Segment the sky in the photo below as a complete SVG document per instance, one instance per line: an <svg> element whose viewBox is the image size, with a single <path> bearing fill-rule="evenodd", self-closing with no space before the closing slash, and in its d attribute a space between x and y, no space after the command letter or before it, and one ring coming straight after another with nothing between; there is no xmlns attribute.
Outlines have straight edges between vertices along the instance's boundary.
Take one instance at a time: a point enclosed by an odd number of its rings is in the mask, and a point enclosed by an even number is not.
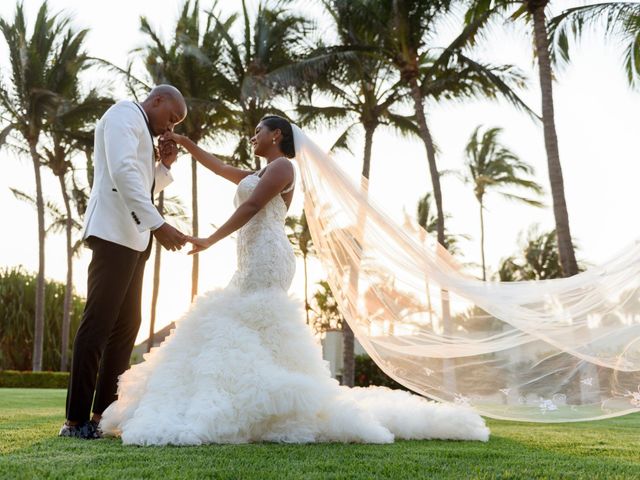
<svg viewBox="0 0 640 480"><path fill-rule="evenodd" d="M555 72L554 95L556 122L569 218L579 260L589 264L603 263L640 237L635 210L640 201L637 126L640 119L640 92L628 88L622 67L620 45L604 39L596 29L574 46L571 63ZM426 105L428 121L439 150L438 163L440 170L462 171L464 164L464 147L476 126L502 127L501 142L536 169L535 178L545 189L545 208L539 209L507 201L496 195L487 194L485 219L487 265L495 272L500 260L519 251L521 233L536 223L545 231L554 227L542 126L504 101L479 100ZM168 39L182 2L159 0L88 2L80 0L50 0L50 9L70 14L76 28L90 28L86 47L91 54L123 66L136 55L130 52L147 42L139 30L139 16L144 15ZM417 140L401 138L381 127L374 137L369 194L401 223L404 210L414 216L418 199L431 189L424 146ZM37 271L37 218L31 207L13 198L10 187L34 193L33 170L30 159L1 150L0 200L4 226L0 244L0 267L21 265L29 271ZM494 26L475 52L476 58L496 64L514 64L528 76L528 87L519 94L535 110L540 112L540 98L530 36L528 30L507 25ZM444 210L452 216L446 226L452 233L469 234L472 238L461 243L463 261L480 264L479 210L471 188L454 175L446 175L442 181ZM191 258L185 252L163 252L157 329L177 319L189 308ZM209 234L233 212L234 185L201 168L199 176L201 234ZM229 237L201 255L200 292L225 286L235 270L235 241ZM47 241L46 277L64 281L66 265L63 236L53 234ZM175 181L166 192L190 205L190 159L184 155L172 169ZM355 179L361 170L363 137L354 141L353 155L341 153L337 159ZM109 84L116 99L128 98L122 80L103 71L89 75L89 83ZM152 263L148 263L143 301L143 323L137 340L148 337ZM75 263L75 291L86 294L86 273L91 251L85 250ZM45 197L61 204L58 184L50 172L43 171ZM321 145L330 145L341 131L324 129L307 132ZM324 29L327 21L310 1L304 0L301 7ZM315 292L315 283L324 277L320 264L310 261L310 293ZM7 46L0 38L0 71L6 83ZM0 1L0 16L10 19L15 9L15 1ZM553 2L555 14L566 8L592 2L565 0ZM24 0L28 19L33 21L41 0ZM299 265L291 292L302 298L302 269ZM219 1L222 12L233 13L240 2ZM300 215L302 197L298 191L290 213ZM442 44L455 32L444 25ZM231 145L224 145L216 150L229 150ZM255 9L256 1L247 2ZM205 7L212 2L200 1Z"/></svg>

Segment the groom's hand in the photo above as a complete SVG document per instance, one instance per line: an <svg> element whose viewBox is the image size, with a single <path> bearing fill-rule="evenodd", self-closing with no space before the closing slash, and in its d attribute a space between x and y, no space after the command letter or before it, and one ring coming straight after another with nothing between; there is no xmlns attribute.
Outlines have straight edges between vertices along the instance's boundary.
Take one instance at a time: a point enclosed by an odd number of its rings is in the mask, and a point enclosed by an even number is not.
<svg viewBox="0 0 640 480"><path fill-rule="evenodd" d="M152 232L159 243L166 249L172 251L179 250L186 244L186 236L174 227L165 222L162 226L161 226Z"/></svg>

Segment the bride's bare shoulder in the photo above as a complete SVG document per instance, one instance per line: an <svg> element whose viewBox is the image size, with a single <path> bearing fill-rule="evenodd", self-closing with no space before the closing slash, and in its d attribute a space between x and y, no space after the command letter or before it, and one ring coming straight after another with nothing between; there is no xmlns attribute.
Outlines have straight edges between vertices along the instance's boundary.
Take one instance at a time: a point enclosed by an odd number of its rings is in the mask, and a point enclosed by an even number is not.
<svg viewBox="0 0 640 480"><path fill-rule="evenodd" d="M271 169L282 175L293 175L293 166L292 161L285 157L279 157L271 162L269 165L269 169Z"/></svg>

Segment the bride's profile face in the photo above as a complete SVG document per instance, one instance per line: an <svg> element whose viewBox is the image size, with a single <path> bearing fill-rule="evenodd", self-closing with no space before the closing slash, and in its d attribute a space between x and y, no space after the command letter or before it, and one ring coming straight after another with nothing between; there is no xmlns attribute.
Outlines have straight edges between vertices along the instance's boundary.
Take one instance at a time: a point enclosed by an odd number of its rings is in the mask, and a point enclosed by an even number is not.
<svg viewBox="0 0 640 480"><path fill-rule="evenodd" d="M280 132L279 130L272 131L261 121L256 127L254 136L249 140L254 150L254 154L258 156L264 156L269 149L274 145L274 138L277 143Z"/></svg>

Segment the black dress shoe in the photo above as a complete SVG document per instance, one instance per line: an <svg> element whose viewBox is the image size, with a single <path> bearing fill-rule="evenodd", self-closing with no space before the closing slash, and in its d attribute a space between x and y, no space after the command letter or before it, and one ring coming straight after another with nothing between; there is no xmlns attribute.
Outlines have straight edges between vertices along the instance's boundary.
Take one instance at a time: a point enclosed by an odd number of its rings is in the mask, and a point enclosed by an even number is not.
<svg viewBox="0 0 640 480"><path fill-rule="evenodd" d="M65 421L59 433L59 437L69 437L89 440L102 438L102 434L100 431L96 422L90 420L78 425L68 425Z"/></svg>
<svg viewBox="0 0 640 480"><path fill-rule="evenodd" d="M103 435L98 423L92 420L91 419L88 423L88 429L89 429L92 436L91 438L94 439L99 439L103 438Z"/></svg>

